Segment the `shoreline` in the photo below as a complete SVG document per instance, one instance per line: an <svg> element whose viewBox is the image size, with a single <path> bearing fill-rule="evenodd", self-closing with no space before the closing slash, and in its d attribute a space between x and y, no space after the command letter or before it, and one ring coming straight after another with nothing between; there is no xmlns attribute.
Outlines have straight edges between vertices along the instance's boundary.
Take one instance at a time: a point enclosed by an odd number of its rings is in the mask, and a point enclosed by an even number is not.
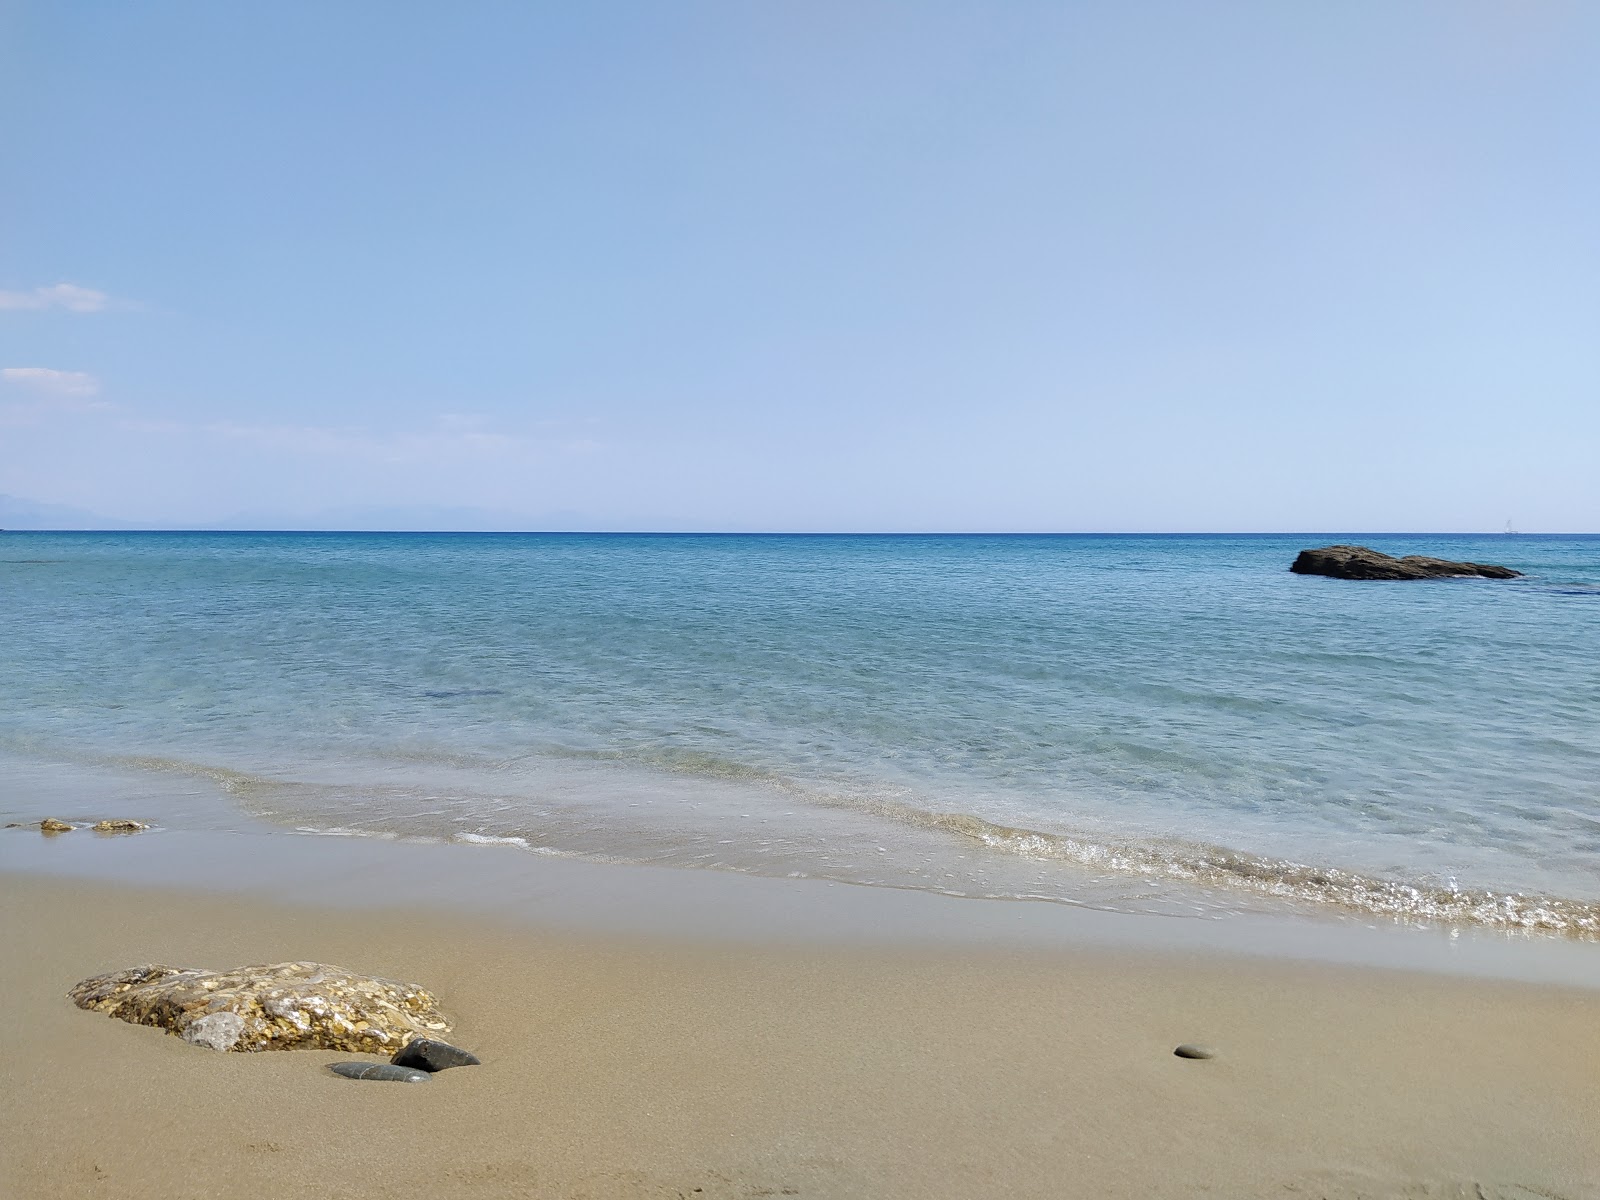
<svg viewBox="0 0 1600 1200"><path fill-rule="evenodd" d="M1557 935L1350 919L1337 915L1245 912L1205 917L1115 911L1051 901L959 897L920 889L853 884L817 878L788 879L731 871L604 862L542 854L507 845L304 834L269 828L254 832L178 829L103 835L84 830L49 837L31 829L0 829L0 877L171 891L207 904L222 901L356 915L384 911L559 935L682 940L717 944L884 950L964 950L994 947L1041 953L1113 952L1289 964L1305 963L1585 988L1600 993L1600 945Z"/></svg>
<svg viewBox="0 0 1600 1200"><path fill-rule="evenodd" d="M1183 1196L1464 1197L1585 1199L1599 1176L1600 990L1138 946L901 938L772 942L514 920L461 910L365 906L0 871L5 921L0 986L8 1011L0 1077L0 1121L8 1132L0 1181L16 1196L577 1196ZM420 1087L389 1088L335 1078L323 1065L347 1055L309 1051L227 1056L73 1007L63 993L83 976L150 961L216 968L308 958L429 986L456 1022L452 1039L484 1056L484 1067L452 1071ZM1194 1064L1171 1054L1185 1040L1215 1044L1219 1058ZM559 884L549 897L552 913L575 899ZM131 851L141 834L106 846Z"/></svg>
<svg viewBox="0 0 1600 1200"><path fill-rule="evenodd" d="M1079 901L1057 895L977 896L916 884L743 870L731 865L658 864L534 848L526 840L465 835L450 840L361 831L297 829L252 812L209 773L0 756L0 768L27 802L10 806L7 820L36 822L46 814L84 823L109 814L154 822L154 829L131 837L99 835L83 828L47 839L29 828L0 828L0 870L176 887L330 906L411 908L595 932L817 943L1008 944L1046 948L1103 946L1333 962L1600 988L1600 944L1586 935L1298 903L1212 894L1207 905L1186 904L1164 884L1139 897L1132 878L1108 904L1092 889Z"/></svg>

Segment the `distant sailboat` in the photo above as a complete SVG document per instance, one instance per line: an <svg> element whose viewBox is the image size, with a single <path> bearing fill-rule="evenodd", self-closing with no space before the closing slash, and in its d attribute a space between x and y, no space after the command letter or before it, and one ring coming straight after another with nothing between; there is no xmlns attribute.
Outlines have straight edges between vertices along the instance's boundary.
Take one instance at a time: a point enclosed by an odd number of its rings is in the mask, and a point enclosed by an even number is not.
<svg viewBox="0 0 1600 1200"><path fill-rule="evenodd" d="M1508 517L1503 533L1506 535L1514 535L1519 532L1513 528L1512 521Z"/></svg>

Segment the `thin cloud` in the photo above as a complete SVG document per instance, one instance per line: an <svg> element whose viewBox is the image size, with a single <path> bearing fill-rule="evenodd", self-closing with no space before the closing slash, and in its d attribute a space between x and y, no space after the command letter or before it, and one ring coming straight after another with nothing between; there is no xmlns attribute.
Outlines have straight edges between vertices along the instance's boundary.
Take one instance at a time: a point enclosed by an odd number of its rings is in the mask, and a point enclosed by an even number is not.
<svg viewBox="0 0 1600 1200"><path fill-rule="evenodd" d="M528 435L482 429L483 418L444 414L432 429L383 431L352 427L215 422L199 423L144 419L132 414L117 422L127 432L166 437L203 436L279 453L400 464L422 464L442 461L525 462L555 453L586 454L603 449L602 444L590 438Z"/></svg>
<svg viewBox="0 0 1600 1200"><path fill-rule="evenodd" d="M90 373L79 371L67 371L41 367L11 367L0 369L0 379L10 385L49 395L74 398L86 398L96 396L99 391L99 381Z"/></svg>
<svg viewBox="0 0 1600 1200"><path fill-rule="evenodd" d="M112 409L114 405L96 398L99 390L98 380L87 372L65 371L36 367L0 368L0 384L8 385L6 389L30 393L26 400L0 404L0 427L36 426L68 414L94 413Z"/></svg>
<svg viewBox="0 0 1600 1200"><path fill-rule="evenodd" d="M75 313L93 313L103 311L110 303L110 298L105 292L64 282L53 285L39 287L29 291L16 291L0 290L0 310L39 310L60 309Z"/></svg>
<svg viewBox="0 0 1600 1200"><path fill-rule="evenodd" d="M99 381L90 373L78 371L66 371L41 367L11 367L0 369L0 378L6 383L33 391L61 397L86 398L96 396L99 391Z"/></svg>
<svg viewBox="0 0 1600 1200"><path fill-rule="evenodd" d="M382 432L359 429L306 426L241 424L223 422L203 426L204 432L268 449L300 454L341 456L397 463L421 462L443 458L494 458L515 457L544 448L540 444L515 435L455 428L445 424L435 431L398 431Z"/></svg>

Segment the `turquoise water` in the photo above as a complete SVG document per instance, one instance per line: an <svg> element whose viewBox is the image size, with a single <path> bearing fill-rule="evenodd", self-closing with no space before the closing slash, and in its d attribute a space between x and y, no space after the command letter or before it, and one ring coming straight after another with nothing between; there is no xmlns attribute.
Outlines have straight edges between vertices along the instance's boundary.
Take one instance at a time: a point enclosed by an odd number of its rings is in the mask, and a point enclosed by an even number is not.
<svg viewBox="0 0 1600 1200"><path fill-rule="evenodd" d="M288 831L501 842L533 851L1206 915L1281 905L1392 919L1600 933L1600 537L1316 536L867 537L554 535L60 534L0 533L0 811L31 816L24 788L4 788L6 764L61 762L219 785L223 799L170 820L270 820ZM1524 580L1355 583L1294 576L1285 569L1299 547L1356 539L1381 549L1505 563L1528 573Z"/></svg>

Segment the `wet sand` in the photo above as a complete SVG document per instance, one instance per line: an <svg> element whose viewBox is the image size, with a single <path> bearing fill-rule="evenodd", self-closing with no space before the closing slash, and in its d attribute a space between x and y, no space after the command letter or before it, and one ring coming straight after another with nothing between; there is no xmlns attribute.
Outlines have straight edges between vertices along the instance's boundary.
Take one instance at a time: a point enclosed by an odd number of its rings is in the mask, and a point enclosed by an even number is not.
<svg viewBox="0 0 1600 1200"><path fill-rule="evenodd" d="M20 1197L751 1197L1492 1197L1600 1197L1600 990L1264 958L1100 946L717 940L511 922L471 913L346 906L1 873L0 1194ZM349 1081L325 1070L340 1053L220 1054L72 1007L64 992L86 975L149 961L219 968L282 959L315 959L430 986L457 1024L452 1039L482 1054L485 1066L448 1071L419 1086ZM1218 1058L1194 1063L1171 1055L1186 1040L1217 1046Z"/></svg>

